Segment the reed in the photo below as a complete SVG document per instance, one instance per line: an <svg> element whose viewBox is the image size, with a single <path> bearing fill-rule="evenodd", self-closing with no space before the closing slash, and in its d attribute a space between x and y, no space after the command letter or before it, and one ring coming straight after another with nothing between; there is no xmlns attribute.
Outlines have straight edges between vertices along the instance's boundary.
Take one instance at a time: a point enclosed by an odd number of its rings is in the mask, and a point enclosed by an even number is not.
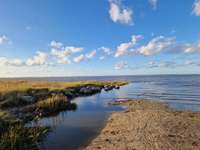
<svg viewBox="0 0 200 150"><path fill-rule="evenodd" d="M72 88L85 86L90 85L97 86L112 85L116 85L121 86L127 84L127 82L121 81L117 82L107 81L88 81L70 82L56 82L40 81L36 81L18 80L0 80L0 93L2 94L15 91L25 91L25 92L30 89L44 89L55 90L59 90L67 88Z"/></svg>

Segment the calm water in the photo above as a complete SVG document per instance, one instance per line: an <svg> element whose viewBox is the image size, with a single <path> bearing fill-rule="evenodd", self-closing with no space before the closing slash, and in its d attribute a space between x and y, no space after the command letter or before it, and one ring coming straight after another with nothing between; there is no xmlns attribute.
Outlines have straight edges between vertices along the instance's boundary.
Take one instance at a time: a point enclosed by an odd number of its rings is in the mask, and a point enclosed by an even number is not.
<svg viewBox="0 0 200 150"><path fill-rule="evenodd" d="M56 116L42 119L38 124L45 125L49 125L53 127L53 131L48 136L41 149L44 148L50 150L58 149L61 150L70 150L77 149L81 147L86 145L89 141L95 137L103 126L110 112L120 110L124 108L117 106L108 106L108 102L112 101L116 99L127 99L131 98L136 99L144 99L149 100L162 101L166 102L173 108L180 110L185 110L200 111L200 75L168 75L166 76L131 76L109 77L90 77L56 78L45 78L46 80L55 81L66 81L89 80L126 80L130 82L130 84L121 88L120 90L115 90L108 92L103 92L99 94L93 96L87 97L77 98L73 101L78 105L78 109L74 112L62 112Z"/></svg>

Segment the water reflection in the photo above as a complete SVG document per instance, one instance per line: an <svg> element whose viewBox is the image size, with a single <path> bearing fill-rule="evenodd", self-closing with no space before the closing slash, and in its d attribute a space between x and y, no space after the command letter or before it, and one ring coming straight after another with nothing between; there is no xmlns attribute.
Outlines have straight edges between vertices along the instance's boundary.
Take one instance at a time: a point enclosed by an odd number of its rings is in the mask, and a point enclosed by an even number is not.
<svg viewBox="0 0 200 150"><path fill-rule="evenodd" d="M107 92L103 92L92 96L86 97L77 98L73 100L73 103L76 103L78 107L75 112L69 111L62 112L55 116L43 119L39 121L40 124L54 127L54 131L50 133L45 142L44 145L46 149L51 150L57 149L62 150L70 149L71 150L76 149L86 144L93 138L98 134L99 130L103 127L104 123L108 116L110 112L115 111L122 110L123 108L119 106L108 106L108 103L114 100L119 99L144 99L149 100L162 101L167 103L173 108L181 110L183 109L185 110L200 111L200 76L147 76L143 77L127 77L126 79L133 83L123 87L119 90L115 90Z"/></svg>
<svg viewBox="0 0 200 150"><path fill-rule="evenodd" d="M114 97L117 97L117 92L119 92L118 90L114 90L112 91L106 92L102 91L101 93L94 95L86 97L82 97L76 98L72 101L77 107L76 106L76 111L68 111L60 112L58 115L45 118L41 119L37 123L41 125L54 127L53 128L53 132L50 132L43 144L42 148L41 149L45 147L45 149L52 150L56 149L63 150L69 149L71 150L79 148L87 144L91 139L95 137L103 126L110 112L115 111L121 110L124 108L120 106L108 106L108 102L114 100Z"/></svg>

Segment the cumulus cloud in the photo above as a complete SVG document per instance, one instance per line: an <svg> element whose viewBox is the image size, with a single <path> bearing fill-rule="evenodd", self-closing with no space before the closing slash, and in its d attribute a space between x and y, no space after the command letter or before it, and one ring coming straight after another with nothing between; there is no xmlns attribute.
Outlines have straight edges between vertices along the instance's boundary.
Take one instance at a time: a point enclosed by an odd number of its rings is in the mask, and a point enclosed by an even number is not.
<svg viewBox="0 0 200 150"><path fill-rule="evenodd" d="M55 41L51 41L50 45L52 49L63 49L62 46L63 48L63 44L60 42Z"/></svg>
<svg viewBox="0 0 200 150"><path fill-rule="evenodd" d="M115 70L121 70L127 68L128 66L127 62L123 61L120 62L115 65Z"/></svg>
<svg viewBox="0 0 200 150"><path fill-rule="evenodd" d="M51 55L55 57L56 57L58 63L61 64L67 64L71 63L71 62L70 58L73 53L77 53L83 51L83 48L81 47L68 46L64 46L64 44L60 42L54 41L53 40L50 44L51 50Z"/></svg>
<svg viewBox="0 0 200 150"><path fill-rule="evenodd" d="M0 57L0 66L22 66L24 64L22 60L18 59L14 58L16 59L9 59L5 57Z"/></svg>
<svg viewBox="0 0 200 150"><path fill-rule="evenodd" d="M68 52L75 53L80 52L84 49L80 47L68 46L66 48L65 46L65 51L70 51Z"/></svg>
<svg viewBox="0 0 200 150"><path fill-rule="evenodd" d="M113 22L118 22L124 24L129 24L129 25L133 23L132 17L133 13L131 9L123 6L121 3L121 0L109 0L110 6L109 15L110 13L110 18L111 18Z"/></svg>
<svg viewBox="0 0 200 150"><path fill-rule="evenodd" d="M0 65L3 66L19 66L17 67L22 66L39 66L47 64L48 54L40 51L36 52L36 55L31 58L29 58L25 61L21 59L15 58L10 59L12 58L3 57L0 57Z"/></svg>
<svg viewBox="0 0 200 150"><path fill-rule="evenodd" d="M157 4L158 0L149 0L149 2L153 9L156 10L157 8Z"/></svg>
<svg viewBox="0 0 200 150"><path fill-rule="evenodd" d="M94 50L89 53L84 56L89 59L93 58L96 54L97 53L96 50Z"/></svg>
<svg viewBox="0 0 200 150"><path fill-rule="evenodd" d="M103 46L104 47L99 48L99 50L103 51L104 54L107 55L107 56L112 54L113 53L111 49Z"/></svg>
<svg viewBox="0 0 200 150"><path fill-rule="evenodd" d="M185 54L186 53L200 53L200 41L192 44L187 44L184 46L183 46Z"/></svg>
<svg viewBox="0 0 200 150"><path fill-rule="evenodd" d="M36 55L31 58L27 59L26 64L26 65L31 66L43 65L46 64L47 58L48 58L48 54L40 51L36 52Z"/></svg>
<svg viewBox="0 0 200 150"><path fill-rule="evenodd" d="M82 62L83 61L92 59L96 54L97 52L98 51L94 50L90 52L85 54L82 54L78 56L73 58L73 62L78 63Z"/></svg>
<svg viewBox="0 0 200 150"><path fill-rule="evenodd" d="M51 54L57 58L57 62L60 64L67 64L71 63L71 62L69 58L69 52L64 50L60 50L52 49L51 52Z"/></svg>
<svg viewBox="0 0 200 150"><path fill-rule="evenodd" d="M3 35L1 36L0 37L0 45L4 44L8 44L10 41L7 36Z"/></svg>
<svg viewBox="0 0 200 150"><path fill-rule="evenodd" d="M165 50L175 44L175 38L173 37L167 38L163 36L159 36L154 38L146 45L144 45L140 47L133 51L133 53L141 55L143 55L147 56L152 55L159 53L164 50Z"/></svg>
<svg viewBox="0 0 200 150"><path fill-rule="evenodd" d="M85 56L82 54L78 56L73 58L73 60L75 63L79 63L83 61L84 59L85 61Z"/></svg>
<svg viewBox="0 0 200 150"><path fill-rule="evenodd" d="M200 0L195 0L194 4L193 5L193 14L197 16L200 16Z"/></svg>
<svg viewBox="0 0 200 150"><path fill-rule="evenodd" d="M102 60L109 56L113 54L113 52L110 48L102 46L103 47L98 48L98 49L101 54L102 55L98 58L101 60Z"/></svg>
<svg viewBox="0 0 200 150"><path fill-rule="evenodd" d="M58 50L63 51L67 51L65 52L69 54L70 53L75 53L80 52L84 49L81 47L68 46L64 46L63 43L55 41L52 41L50 44L51 49L53 50L57 50L58 52Z"/></svg>
<svg viewBox="0 0 200 150"><path fill-rule="evenodd" d="M115 57L118 57L123 56L127 54L128 54L130 49L134 47L132 46L136 46L135 45L139 40L143 39L143 36L141 35L133 35L130 42L125 43L121 43L117 48L115 55Z"/></svg>
<svg viewBox="0 0 200 150"><path fill-rule="evenodd" d="M191 54L195 54L200 53L200 41L196 41L198 42L190 43L176 43L175 46L174 46L170 49L168 51L169 53L173 53L177 54L180 53Z"/></svg>

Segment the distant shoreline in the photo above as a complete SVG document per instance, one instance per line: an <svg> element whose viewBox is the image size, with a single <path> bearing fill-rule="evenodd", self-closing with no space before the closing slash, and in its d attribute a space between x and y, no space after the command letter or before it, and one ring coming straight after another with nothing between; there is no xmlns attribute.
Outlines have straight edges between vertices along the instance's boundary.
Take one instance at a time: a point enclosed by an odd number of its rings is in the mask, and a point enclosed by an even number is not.
<svg viewBox="0 0 200 150"><path fill-rule="evenodd" d="M171 109L165 104L156 102L140 100L129 100L125 101L118 101L113 104L118 105L124 105L128 107L126 111L120 112L114 112L109 118L106 125L100 133L85 149L89 150L94 149L139 149L166 150L170 149L174 150L179 149L185 150L192 149L200 149L200 112L180 111L176 111Z"/></svg>
<svg viewBox="0 0 200 150"><path fill-rule="evenodd" d="M135 75L91 75L75 76L32 76L16 77L0 77L0 80L6 80L4 79L8 80L21 79L38 79L53 78L85 78L98 77L96 78L101 77L130 77L134 76L132 77L145 76L143 77L150 76L200 76L200 74L137 74Z"/></svg>

